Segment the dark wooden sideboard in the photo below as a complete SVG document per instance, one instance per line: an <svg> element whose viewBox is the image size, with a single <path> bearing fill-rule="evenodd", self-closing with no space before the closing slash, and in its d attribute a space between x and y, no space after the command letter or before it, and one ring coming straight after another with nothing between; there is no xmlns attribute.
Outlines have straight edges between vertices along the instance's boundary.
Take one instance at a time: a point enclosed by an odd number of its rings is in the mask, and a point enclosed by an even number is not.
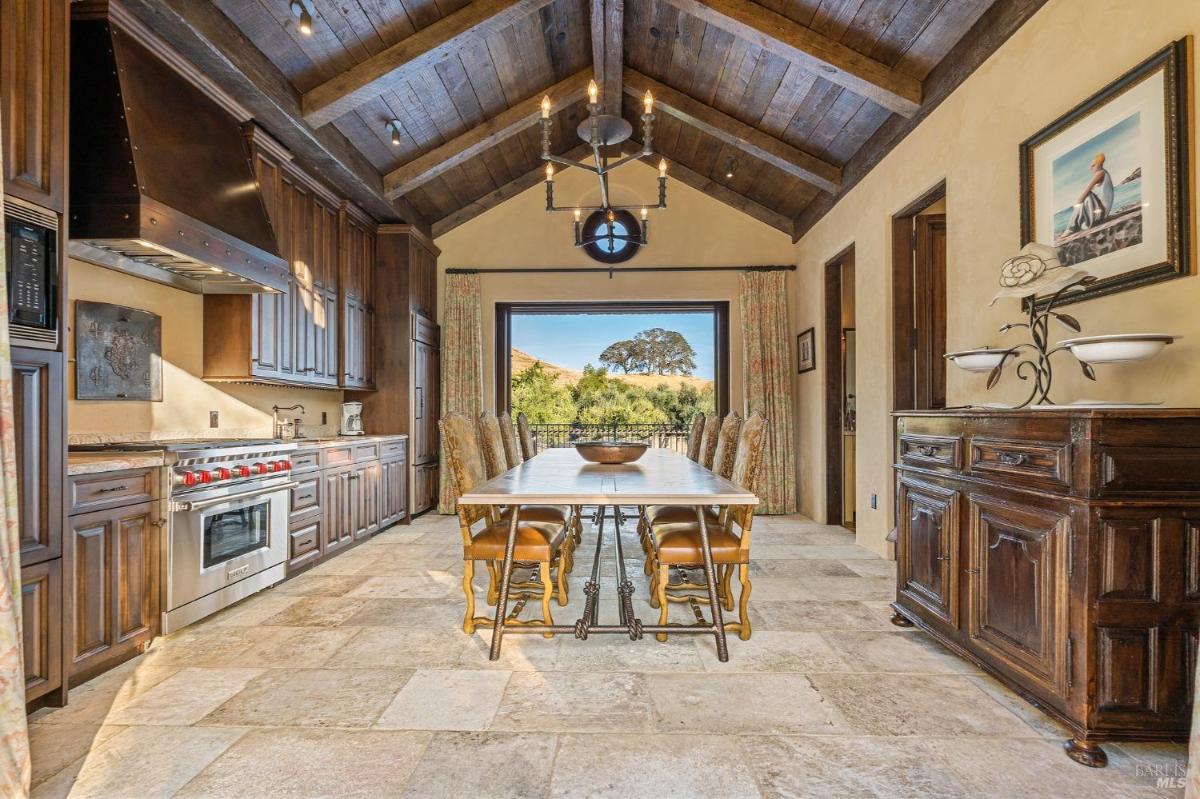
<svg viewBox="0 0 1200 799"><path fill-rule="evenodd" d="M1109 740L1186 740L1191 719L1200 611L1200 409L1163 410L985 411L900 412L896 414L897 530L897 593L894 624L921 626L953 650L974 661L1073 730L1066 754L1088 766L1104 766L1108 760L1098 742Z"/></svg>

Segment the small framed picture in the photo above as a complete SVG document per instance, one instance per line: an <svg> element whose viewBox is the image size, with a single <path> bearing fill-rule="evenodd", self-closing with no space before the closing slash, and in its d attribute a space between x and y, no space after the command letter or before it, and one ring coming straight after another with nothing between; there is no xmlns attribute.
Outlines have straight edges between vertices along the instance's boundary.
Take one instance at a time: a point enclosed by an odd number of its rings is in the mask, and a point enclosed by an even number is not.
<svg viewBox="0 0 1200 799"><path fill-rule="evenodd" d="M797 352L798 374L816 370L815 355L815 329L811 327L797 336Z"/></svg>

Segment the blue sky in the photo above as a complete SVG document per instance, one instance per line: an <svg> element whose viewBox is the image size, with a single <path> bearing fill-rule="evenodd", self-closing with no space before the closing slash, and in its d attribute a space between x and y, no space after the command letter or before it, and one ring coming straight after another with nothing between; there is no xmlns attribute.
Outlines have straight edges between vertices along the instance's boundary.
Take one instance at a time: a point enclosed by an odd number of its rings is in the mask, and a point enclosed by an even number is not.
<svg viewBox="0 0 1200 799"><path fill-rule="evenodd" d="M1135 113L1106 129L1055 159L1052 164L1055 208L1059 210L1072 206L1091 176L1091 162L1097 153L1105 153L1105 167L1110 174L1114 184L1119 184L1140 165L1140 113Z"/></svg>
<svg viewBox="0 0 1200 799"><path fill-rule="evenodd" d="M657 312L640 314L514 314L512 318L512 343L513 347L547 362L579 371L587 364L599 365L599 354L612 342L633 337L642 330L659 327L680 332L696 351L696 377L713 379L715 368L713 317L711 312L689 313L672 313Z"/></svg>

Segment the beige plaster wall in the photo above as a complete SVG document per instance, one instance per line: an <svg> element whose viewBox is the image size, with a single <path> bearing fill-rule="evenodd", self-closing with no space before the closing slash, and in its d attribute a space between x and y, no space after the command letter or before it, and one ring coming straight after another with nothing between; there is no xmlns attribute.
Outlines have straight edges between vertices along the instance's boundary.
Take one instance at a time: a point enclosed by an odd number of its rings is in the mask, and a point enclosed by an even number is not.
<svg viewBox="0 0 1200 799"><path fill-rule="evenodd" d="M616 267L616 276L568 274L518 274L484 275L481 280L485 361L484 401L492 408L495 396L493 351L496 303L510 301L727 300L731 302L731 402L736 409L742 402L742 348L737 272L621 274L622 266L731 266L793 264L795 256L790 237L676 181L669 182L668 209L651 213L650 242L634 259ZM442 252L438 269L506 267L595 267L599 265L573 246L572 215L546 213L544 187L541 183L437 239ZM640 162L614 173L611 188L614 203L629 203L657 197L656 169ZM579 169L566 169L556 179L556 203L562 205L597 202L596 177ZM439 275L439 318L441 314L443 277Z"/></svg>
<svg viewBox="0 0 1200 799"><path fill-rule="evenodd" d="M1173 40L1200 33L1198 4L1173 0L1052 0L969 78L796 245L798 328L822 327L822 264L851 243L855 243L858 362L858 542L878 552L887 553L886 535L892 525L891 420L889 416L891 384L890 216L942 179L947 183L948 259L948 345L951 350L1010 341L996 332L1017 310L1011 301L988 308L1001 263L1019 249L1018 144ZM1071 306L1087 333L1165 331L1187 336L1156 359L1142 364L1098 367L1099 383L1086 383L1068 363L1056 376L1056 400L1069 401L1084 397L1121 401L1162 400L1172 406L1195 406L1200 392L1200 370L1196 359L1200 338L1200 280L1193 276ZM821 511L820 488L824 466L821 413L800 413L801 508L815 516ZM1020 390L1011 377L991 393L985 390L985 377L953 369L948 372L948 404L1020 400ZM819 362L817 371L798 377L800 408L821 408L825 364ZM872 493L878 496L877 510L868 507ZM1193 88L1200 84L1200 72L1193 71Z"/></svg>
<svg viewBox="0 0 1200 799"><path fill-rule="evenodd" d="M256 385L209 384L202 380L204 327L203 297L71 259L68 274L68 331L67 342L68 370L68 432L76 441L99 437L106 438L270 436L272 432L271 405L304 404L307 414L294 413L310 425L320 425L322 411L326 411L329 425L338 424L341 391L308 390ZM162 316L163 402L113 401L80 401L75 399L74 324L76 299L115 303L152 312ZM209 428L209 411L219 411L220 427ZM221 331L207 331L211 335L221 335Z"/></svg>

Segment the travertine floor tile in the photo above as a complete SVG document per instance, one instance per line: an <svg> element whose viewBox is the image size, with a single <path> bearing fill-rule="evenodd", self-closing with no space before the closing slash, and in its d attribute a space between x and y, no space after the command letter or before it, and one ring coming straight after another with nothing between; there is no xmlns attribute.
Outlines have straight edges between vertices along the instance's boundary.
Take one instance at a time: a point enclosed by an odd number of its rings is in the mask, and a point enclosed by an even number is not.
<svg viewBox="0 0 1200 799"><path fill-rule="evenodd" d="M839 712L815 689L807 676L790 674L649 674L646 678L654 708L656 730L670 733L697 731L716 734L749 734L844 733L850 731Z"/></svg>
<svg viewBox="0 0 1200 799"><path fill-rule="evenodd" d="M239 657L239 664L249 666L296 668L319 666L326 663L334 653L358 633L359 629L347 626L335 627L278 627L270 628L265 626L258 629L271 630L274 634L250 648Z"/></svg>
<svg viewBox="0 0 1200 799"><path fill-rule="evenodd" d="M698 637L694 639L702 654L701 660L705 669L712 672L743 672L808 673L849 670L845 657L817 632L785 632L764 630L755 632L749 641L740 641L735 634L730 634L727 642L731 650L736 650L736 656L731 654L729 661L722 663L717 657L715 640L709 636ZM733 613L726 616L736 618Z"/></svg>
<svg viewBox="0 0 1200 799"><path fill-rule="evenodd" d="M202 725L243 726L369 727L374 723L413 673L407 670L327 669L272 669L251 680L243 690L200 720Z"/></svg>
<svg viewBox="0 0 1200 799"><path fill-rule="evenodd" d="M713 735L563 734L560 741L550 795L554 797L611 797L619 799L636 796L655 797L757 797L761 795L735 738Z"/></svg>
<svg viewBox="0 0 1200 799"><path fill-rule="evenodd" d="M343 624L348 627L371 627L375 626L404 627L445 631L460 628L465 610L463 604L443 599L412 599L372 598L351 616L345 619Z"/></svg>
<svg viewBox="0 0 1200 799"><path fill-rule="evenodd" d="M244 734L244 730L188 727L129 727L124 729L34 791L33 797L70 797L74 799L115 799L119 797L169 798Z"/></svg>
<svg viewBox="0 0 1200 799"><path fill-rule="evenodd" d="M543 733L494 733L461 732L457 733L439 733L434 736L405 789L403 796L407 799L445 799L449 797L488 797L492 799L530 799L547 795L550 789L551 773L555 761L556 735Z"/></svg>
<svg viewBox="0 0 1200 799"><path fill-rule="evenodd" d="M816 559L794 558L796 559L754 560L750 565L751 579L762 577L776 577L804 580L814 577L857 577L862 575L848 567L844 561L828 559ZM876 561L863 561L870 564ZM736 585L736 574L733 581Z"/></svg>
<svg viewBox="0 0 1200 799"><path fill-rule="evenodd" d="M893 626L891 631L826 631L821 634L829 644L846 662L850 671L882 673L980 673L977 666L953 654L927 634L919 630L904 631Z"/></svg>
<svg viewBox="0 0 1200 799"><path fill-rule="evenodd" d="M262 673L262 669L240 668L185 668L161 682L108 717L108 723L122 725L158 725L177 726L194 724L238 692L252 679Z"/></svg>
<svg viewBox="0 0 1200 799"><path fill-rule="evenodd" d="M769 601L761 599L755 590L749 603L752 625L756 634L760 630L797 631L841 630L875 630L888 631L901 629L889 623L890 610L885 612L866 603L852 600L840 600L824 601L813 599Z"/></svg>
<svg viewBox="0 0 1200 799"><path fill-rule="evenodd" d="M111 713L180 670L181 666L155 666L146 664L144 657L137 657L83 685L71 690L67 706L59 709L47 708L31 716L30 722L49 725L68 724L105 724Z"/></svg>
<svg viewBox="0 0 1200 799"><path fill-rule="evenodd" d="M258 626L301 599L299 595L279 593L273 590L269 590L250 597L214 615L205 623L217 626Z"/></svg>
<svg viewBox="0 0 1200 799"><path fill-rule="evenodd" d="M443 670L422 670L416 671L387 707L374 726L381 729L442 730L485 730L491 724L510 676L510 672L498 671Z"/></svg>
<svg viewBox="0 0 1200 799"><path fill-rule="evenodd" d="M398 731L327 729L280 728L249 731L181 790L178 796L196 799L269 799L275 797L392 797L400 794L429 743L430 733Z"/></svg>
<svg viewBox="0 0 1200 799"><path fill-rule="evenodd" d="M366 602L362 599L340 596L333 597L319 596L302 596L294 603L284 608L278 613L264 620L263 624L269 626L313 627L334 627L342 624L365 606Z"/></svg>
<svg viewBox="0 0 1200 799"><path fill-rule="evenodd" d="M358 577L356 586L348 595L357 598L395 598L444 599L451 596L463 602L461 591L461 578L448 572L413 575L398 575L375 577Z"/></svg>
<svg viewBox="0 0 1200 799"><path fill-rule="evenodd" d="M460 630L431 630L393 627L365 627L331 657L329 665L341 668L452 668L458 665L467 640Z"/></svg>
<svg viewBox="0 0 1200 799"><path fill-rule="evenodd" d="M29 733L32 767L31 785L37 786L85 755L94 747L98 748L107 739L122 731L120 727L75 724L51 725L34 724L29 726Z"/></svg>
<svg viewBox="0 0 1200 799"><path fill-rule="evenodd" d="M648 731L650 723L650 704L644 676L630 673L514 672L511 677L492 726L494 730L551 731L620 731L625 732Z"/></svg>
<svg viewBox="0 0 1200 799"><path fill-rule="evenodd" d="M308 596L315 596L336 597L344 595L361 584L361 579L353 576L336 575L326 576L310 574L304 574L294 580L287 581L271 590L284 594Z"/></svg>

